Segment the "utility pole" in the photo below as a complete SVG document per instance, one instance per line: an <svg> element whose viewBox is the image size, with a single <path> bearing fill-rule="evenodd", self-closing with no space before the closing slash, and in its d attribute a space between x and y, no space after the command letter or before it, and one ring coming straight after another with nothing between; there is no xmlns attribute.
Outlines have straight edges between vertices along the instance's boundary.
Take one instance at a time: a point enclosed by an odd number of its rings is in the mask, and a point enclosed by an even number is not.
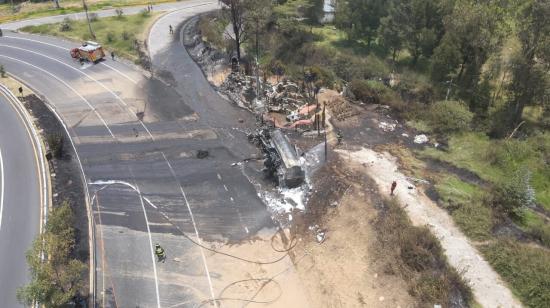
<svg viewBox="0 0 550 308"><path fill-rule="evenodd" d="M83 7L85 11L86 16L89 28L89 33L90 31L91 36L95 41L96 39L96 37L92 29L92 28L88 12L88 9L85 0L82 0L83 6Z"/></svg>

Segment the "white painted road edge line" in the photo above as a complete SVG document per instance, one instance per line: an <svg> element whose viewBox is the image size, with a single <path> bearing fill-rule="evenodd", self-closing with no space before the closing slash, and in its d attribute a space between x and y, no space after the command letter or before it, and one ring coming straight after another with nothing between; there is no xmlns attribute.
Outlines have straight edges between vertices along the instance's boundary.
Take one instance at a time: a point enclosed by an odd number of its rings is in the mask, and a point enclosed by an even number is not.
<svg viewBox="0 0 550 308"><path fill-rule="evenodd" d="M1 182L0 191L0 229L1 231L2 221L3 206L4 192L4 175L3 160L1 150L0 148L0 178Z"/></svg>
<svg viewBox="0 0 550 308"><path fill-rule="evenodd" d="M199 235L198 228L195 221L193 213L185 193L181 184L177 177L175 172L171 164L164 153L165 152L161 152L161 153L169 168L171 173L175 180L177 182L189 212L192 223L194 228L195 234L197 238L197 242L201 245L203 245L201 239ZM213 285L209 271L204 250L201 246L199 246L206 274L210 289L212 300L216 308L219 308L214 292Z"/></svg>
<svg viewBox="0 0 550 308"><path fill-rule="evenodd" d="M67 51L70 51L70 49L53 44L33 39L16 37L7 35L6 34L5 38L15 39L22 40L30 41L41 44L46 45ZM138 82L126 74L125 74L119 70L105 63L101 62L97 63L103 65L114 71L123 77L127 79L133 83L137 85L139 83Z"/></svg>
<svg viewBox="0 0 550 308"><path fill-rule="evenodd" d="M103 88L117 99L122 105L121 109L127 112L131 117L135 117L137 120L146 131L152 140L156 140L150 131L143 122L138 118L136 114L131 112L130 108L124 100L101 82L94 78L88 74L64 62L59 60L31 50L14 46L4 44L0 44L0 47L4 47L21 50L38 55L59 63L83 75Z"/></svg>
<svg viewBox="0 0 550 308"><path fill-rule="evenodd" d="M3 57L9 59L13 61L19 62L37 69L51 76L63 84L68 88L73 91L76 95L84 101L88 106L96 115L104 125L108 131L112 138L116 140L116 138L106 122L93 105L87 100L77 91L67 83L55 75L43 69L32 64L18 59L3 55L0 55L0 57Z"/></svg>
<svg viewBox="0 0 550 308"><path fill-rule="evenodd" d="M153 243L148 218L143 200L146 199L147 202L151 204L151 202L142 196L142 194L137 183L134 186L130 183L124 181L114 180L100 180L96 181L87 183L89 185L105 185L97 190L96 194L112 185L121 185L129 187L136 192L139 196L146 224L148 235L150 245L149 245L151 253L153 266L153 270L155 279L155 283L157 300L157 307L161 308L160 301L160 296L158 278L154 251L153 250ZM92 202L96 198L92 196Z"/></svg>
<svg viewBox="0 0 550 308"><path fill-rule="evenodd" d="M49 171L46 167L45 157L44 152L45 148L41 138L37 131L33 120L17 97L7 88L3 85L0 85L0 90L7 99L23 124L31 142L33 148L33 152L37 165L36 164L37 171L40 177L38 181L40 187L41 219L39 228L39 232L42 233L47 221L48 213L48 208L51 202L51 194L48 194L49 188L51 189L51 183L49 183ZM4 182L2 170L2 199L4 194L3 190ZM0 229L1 227L1 215L0 213Z"/></svg>
<svg viewBox="0 0 550 308"><path fill-rule="evenodd" d="M95 278L96 275L95 262L96 257L95 252L95 225L90 206L90 202L89 191L82 163L73 140L71 137L69 130L62 118L56 110L54 106L49 104L46 95L41 96L45 98L43 102L47 108L51 111L59 122L63 127L67 135L76 157L79 167L85 196L85 200L88 218L88 221L90 260L89 278L90 282L89 292L91 295L89 301L93 303L89 306L95 306L96 297ZM32 88L25 82L13 74L8 74L13 78L20 82L21 84L25 84L28 88ZM14 60L26 63L34 67L32 64L12 58ZM40 94L37 90L33 89L33 93Z"/></svg>

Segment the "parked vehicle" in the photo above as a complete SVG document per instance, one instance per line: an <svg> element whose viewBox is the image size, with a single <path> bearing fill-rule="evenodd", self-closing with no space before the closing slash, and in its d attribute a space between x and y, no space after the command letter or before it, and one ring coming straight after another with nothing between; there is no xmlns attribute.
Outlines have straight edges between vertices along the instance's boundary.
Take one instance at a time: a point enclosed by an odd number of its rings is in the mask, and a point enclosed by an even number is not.
<svg viewBox="0 0 550 308"><path fill-rule="evenodd" d="M82 62L85 61L96 63L105 57L105 54L101 45L96 42L90 41L86 41L80 47L71 49L70 53L72 58L77 59Z"/></svg>

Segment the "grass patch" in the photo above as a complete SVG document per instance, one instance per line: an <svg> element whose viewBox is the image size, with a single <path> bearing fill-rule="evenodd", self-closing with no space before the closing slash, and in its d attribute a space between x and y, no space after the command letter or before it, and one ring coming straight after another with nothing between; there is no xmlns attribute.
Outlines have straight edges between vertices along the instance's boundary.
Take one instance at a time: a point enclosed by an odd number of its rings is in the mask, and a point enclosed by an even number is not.
<svg viewBox="0 0 550 308"><path fill-rule="evenodd" d="M550 134L546 133L528 138L524 140L491 140L485 135L478 133L468 133L452 136L449 140L449 150L444 152L434 148L427 148L420 152L421 156L436 159L447 162L457 167L469 170L473 172L483 179L493 183L498 183L521 168L527 167L531 173L531 184L535 190L537 203L550 211L550 166L548 162L550 150Z"/></svg>
<svg viewBox="0 0 550 308"><path fill-rule="evenodd" d="M136 61L138 58L138 52L135 46L135 40L141 37L145 33L149 27L149 23L153 21L155 14L138 14L126 16L101 18L93 22L92 26L97 38L97 41L103 45L107 49L114 50L117 55ZM61 23L35 26L24 27L22 31L39 34L59 36L78 41L83 41L90 40L91 38L86 21L69 21L71 28L67 31L61 31Z"/></svg>
<svg viewBox="0 0 550 308"><path fill-rule="evenodd" d="M440 198L439 203L449 210L455 222L467 236L475 240L485 240L491 238L491 230L493 225L491 208L485 205L483 201L483 190L477 186L467 183L453 176L448 176L437 182L435 188Z"/></svg>
<svg viewBox="0 0 550 308"><path fill-rule="evenodd" d="M81 0L64 0L60 2L61 8L56 9L51 1L45 2L25 2L14 6L15 11L9 3L1 4L0 7L0 23L9 22L18 20L74 13L81 12L83 11ZM87 2L90 11L119 7L134 6L146 5L152 2L148 0L119 0L115 1L109 0L93 0ZM177 2L174 0L155 0L155 4L173 2Z"/></svg>
<svg viewBox="0 0 550 308"><path fill-rule="evenodd" d="M528 307L547 307L550 302L550 255L544 250L525 245L515 242L503 240L499 240L489 245L481 247L481 250L489 262L509 285L511 285L515 294L522 299L523 303Z"/></svg>
<svg viewBox="0 0 550 308"><path fill-rule="evenodd" d="M446 258L439 242L426 227L414 227L403 210L395 200L386 200L384 202L384 208L380 211L375 223L379 240L388 262L388 272L398 273L404 277L408 283L410 294L419 300L422 306L432 306L436 304L442 304L449 307L452 302L459 300L469 303L473 302L471 291L460 275L448 265Z"/></svg>

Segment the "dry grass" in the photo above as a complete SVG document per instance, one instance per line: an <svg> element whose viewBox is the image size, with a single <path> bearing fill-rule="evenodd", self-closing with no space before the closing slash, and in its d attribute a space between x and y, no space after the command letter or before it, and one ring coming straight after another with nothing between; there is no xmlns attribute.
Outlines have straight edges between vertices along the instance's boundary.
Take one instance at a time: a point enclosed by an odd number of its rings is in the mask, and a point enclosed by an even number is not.
<svg viewBox="0 0 550 308"><path fill-rule="evenodd" d="M401 274L409 283L409 292L421 302L422 306L426 305L441 304L446 307L452 303L461 302L467 305L474 300L470 289L467 284L457 272L449 266L440 244L426 227L413 227L406 214L396 201L385 199L383 203L383 208L380 212L374 224L378 232L378 239L382 246L382 251L388 257L387 272Z"/></svg>

